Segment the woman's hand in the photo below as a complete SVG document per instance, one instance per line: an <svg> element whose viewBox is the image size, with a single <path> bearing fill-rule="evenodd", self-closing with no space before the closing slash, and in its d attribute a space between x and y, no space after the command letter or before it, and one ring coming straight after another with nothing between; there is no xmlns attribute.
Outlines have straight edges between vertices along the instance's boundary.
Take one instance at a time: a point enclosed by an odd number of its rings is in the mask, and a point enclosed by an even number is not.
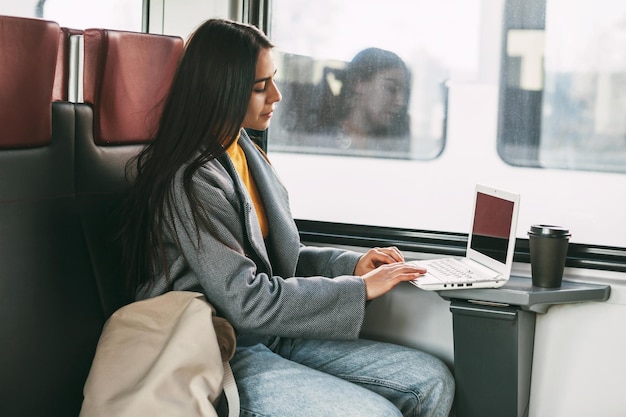
<svg viewBox="0 0 626 417"><path fill-rule="evenodd" d="M394 287L401 282L414 280L426 272L426 268L407 263L399 262L395 263L382 265L362 276L366 287L366 299L371 300L379 297L390 291Z"/></svg>
<svg viewBox="0 0 626 417"><path fill-rule="evenodd" d="M368 251L358 262L355 268L355 275L362 276L366 286L367 300L371 300L380 296L388 292L400 282L413 280L427 272L425 268L416 266L411 264L404 263L404 258L400 251L395 247L389 247L385 248L374 248Z"/></svg>
<svg viewBox="0 0 626 417"><path fill-rule="evenodd" d="M404 262L404 258L399 249L395 247L377 248L379 247L370 249L370 250L360 258L355 268L355 275L362 276L382 265L400 262Z"/></svg>

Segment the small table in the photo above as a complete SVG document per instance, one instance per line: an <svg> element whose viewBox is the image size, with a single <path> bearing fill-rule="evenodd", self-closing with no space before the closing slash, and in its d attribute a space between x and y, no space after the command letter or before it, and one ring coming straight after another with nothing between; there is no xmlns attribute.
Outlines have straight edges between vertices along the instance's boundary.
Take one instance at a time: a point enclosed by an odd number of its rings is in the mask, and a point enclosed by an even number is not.
<svg viewBox="0 0 626 417"><path fill-rule="evenodd" d="M610 286L604 285L577 283L564 280L561 287L552 289L533 287L530 278L512 276L504 286L496 289L470 289L438 291L441 297L451 302L450 309L453 314L454 362L456 385L456 417L523 417L528 415L536 313L545 314L551 305L607 300L610 294Z"/></svg>

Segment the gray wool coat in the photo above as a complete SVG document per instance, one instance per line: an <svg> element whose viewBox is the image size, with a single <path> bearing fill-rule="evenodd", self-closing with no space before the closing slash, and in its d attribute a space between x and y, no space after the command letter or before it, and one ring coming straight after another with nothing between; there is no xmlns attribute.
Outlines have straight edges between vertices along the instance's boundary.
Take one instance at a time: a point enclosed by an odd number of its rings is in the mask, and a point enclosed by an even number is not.
<svg viewBox="0 0 626 417"><path fill-rule="evenodd" d="M263 239L253 204L230 159L226 154L205 164L193 177L192 182L211 222L211 231L196 227L192 219L189 202L182 186L182 169L176 179L173 190L175 200L174 227L166 228L166 255L171 280L166 281L164 272L160 271L154 287L139 292L138 299L151 297L173 290L202 291L220 315L232 323L239 336L238 343L248 344L267 341L269 336L327 339L352 339L358 337L363 321L366 302L365 285L361 278L352 275L357 262L362 254L333 248L308 247L301 244L298 231L290 211L288 193L264 155L243 131L239 140L247 159L249 168L261 196L268 219L269 236Z"/></svg>

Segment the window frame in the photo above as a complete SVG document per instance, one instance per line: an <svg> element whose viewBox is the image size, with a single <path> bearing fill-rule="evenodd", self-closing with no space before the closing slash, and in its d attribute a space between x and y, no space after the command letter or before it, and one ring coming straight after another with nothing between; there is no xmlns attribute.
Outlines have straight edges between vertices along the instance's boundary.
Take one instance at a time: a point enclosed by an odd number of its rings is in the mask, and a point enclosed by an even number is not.
<svg viewBox="0 0 626 417"><path fill-rule="evenodd" d="M350 246L367 248L379 246L395 246L403 251L417 253L452 256L465 256L468 234L435 231L373 226L297 219L296 223L300 232L301 241L313 244L324 244L342 246ZM570 243L566 261L566 267L594 270L610 271L626 273L626 248L596 245ZM514 262L530 263L529 239L516 238Z"/></svg>
<svg viewBox="0 0 626 417"><path fill-rule="evenodd" d="M305 219L296 219L302 242L309 244L318 244L369 248L375 246L396 246L406 252L441 255L464 256L468 234L429 230L377 226ZM566 264L566 267L626 273L626 248L622 247L579 243L570 243ZM514 262L530 263L529 243L528 239L516 238ZM249 23L260 25L266 32L271 27L271 1L258 1L256 7L264 7L261 13L266 19L262 22L250 20ZM501 57L500 62L500 83L499 96L500 102L507 99L502 84L506 82L505 76L508 72L507 63ZM496 141L497 151L503 161L501 143L503 113L499 110L498 115ZM448 113L448 97L446 93L446 109L444 131L444 153L447 145ZM533 27L517 25L521 29L542 29L546 22L542 20ZM513 19L502 28L504 40L508 28L514 27L517 21ZM505 0L505 7L512 7L519 4L525 0ZM546 0L539 0L533 13L545 9ZM267 132L262 132L264 144L268 141ZM502 42L502 49L506 47L506 42ZM502 51L502 57L507 55Z"/></svg>

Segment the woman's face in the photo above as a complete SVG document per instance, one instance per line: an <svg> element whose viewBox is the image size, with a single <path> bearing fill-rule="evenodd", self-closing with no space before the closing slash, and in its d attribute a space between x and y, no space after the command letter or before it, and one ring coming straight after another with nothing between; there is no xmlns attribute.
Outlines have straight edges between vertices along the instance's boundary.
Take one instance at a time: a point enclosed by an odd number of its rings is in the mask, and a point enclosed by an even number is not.
<svg viewBox="0 0 626 417"><path fill-rule="evenodd" d="M243 123L243 127L262 131L268 128L276 103L281 100L282 96L275 83L274 78L276 71L273 55L271 49L261 49L258 59L255 76L255 81L245 117Z"/></svg>
<svg viewBox="0 0 626 417"><path fill-rule="evenodd" d="M405 71L399 68L390 68L378 72L371 80L358 83L356 87L356 95L358 103L354 103L355 108L360 108L361 115L369 124L371 129L386 129L398 121L406 111L408 100L408 80Z"/></svg>

